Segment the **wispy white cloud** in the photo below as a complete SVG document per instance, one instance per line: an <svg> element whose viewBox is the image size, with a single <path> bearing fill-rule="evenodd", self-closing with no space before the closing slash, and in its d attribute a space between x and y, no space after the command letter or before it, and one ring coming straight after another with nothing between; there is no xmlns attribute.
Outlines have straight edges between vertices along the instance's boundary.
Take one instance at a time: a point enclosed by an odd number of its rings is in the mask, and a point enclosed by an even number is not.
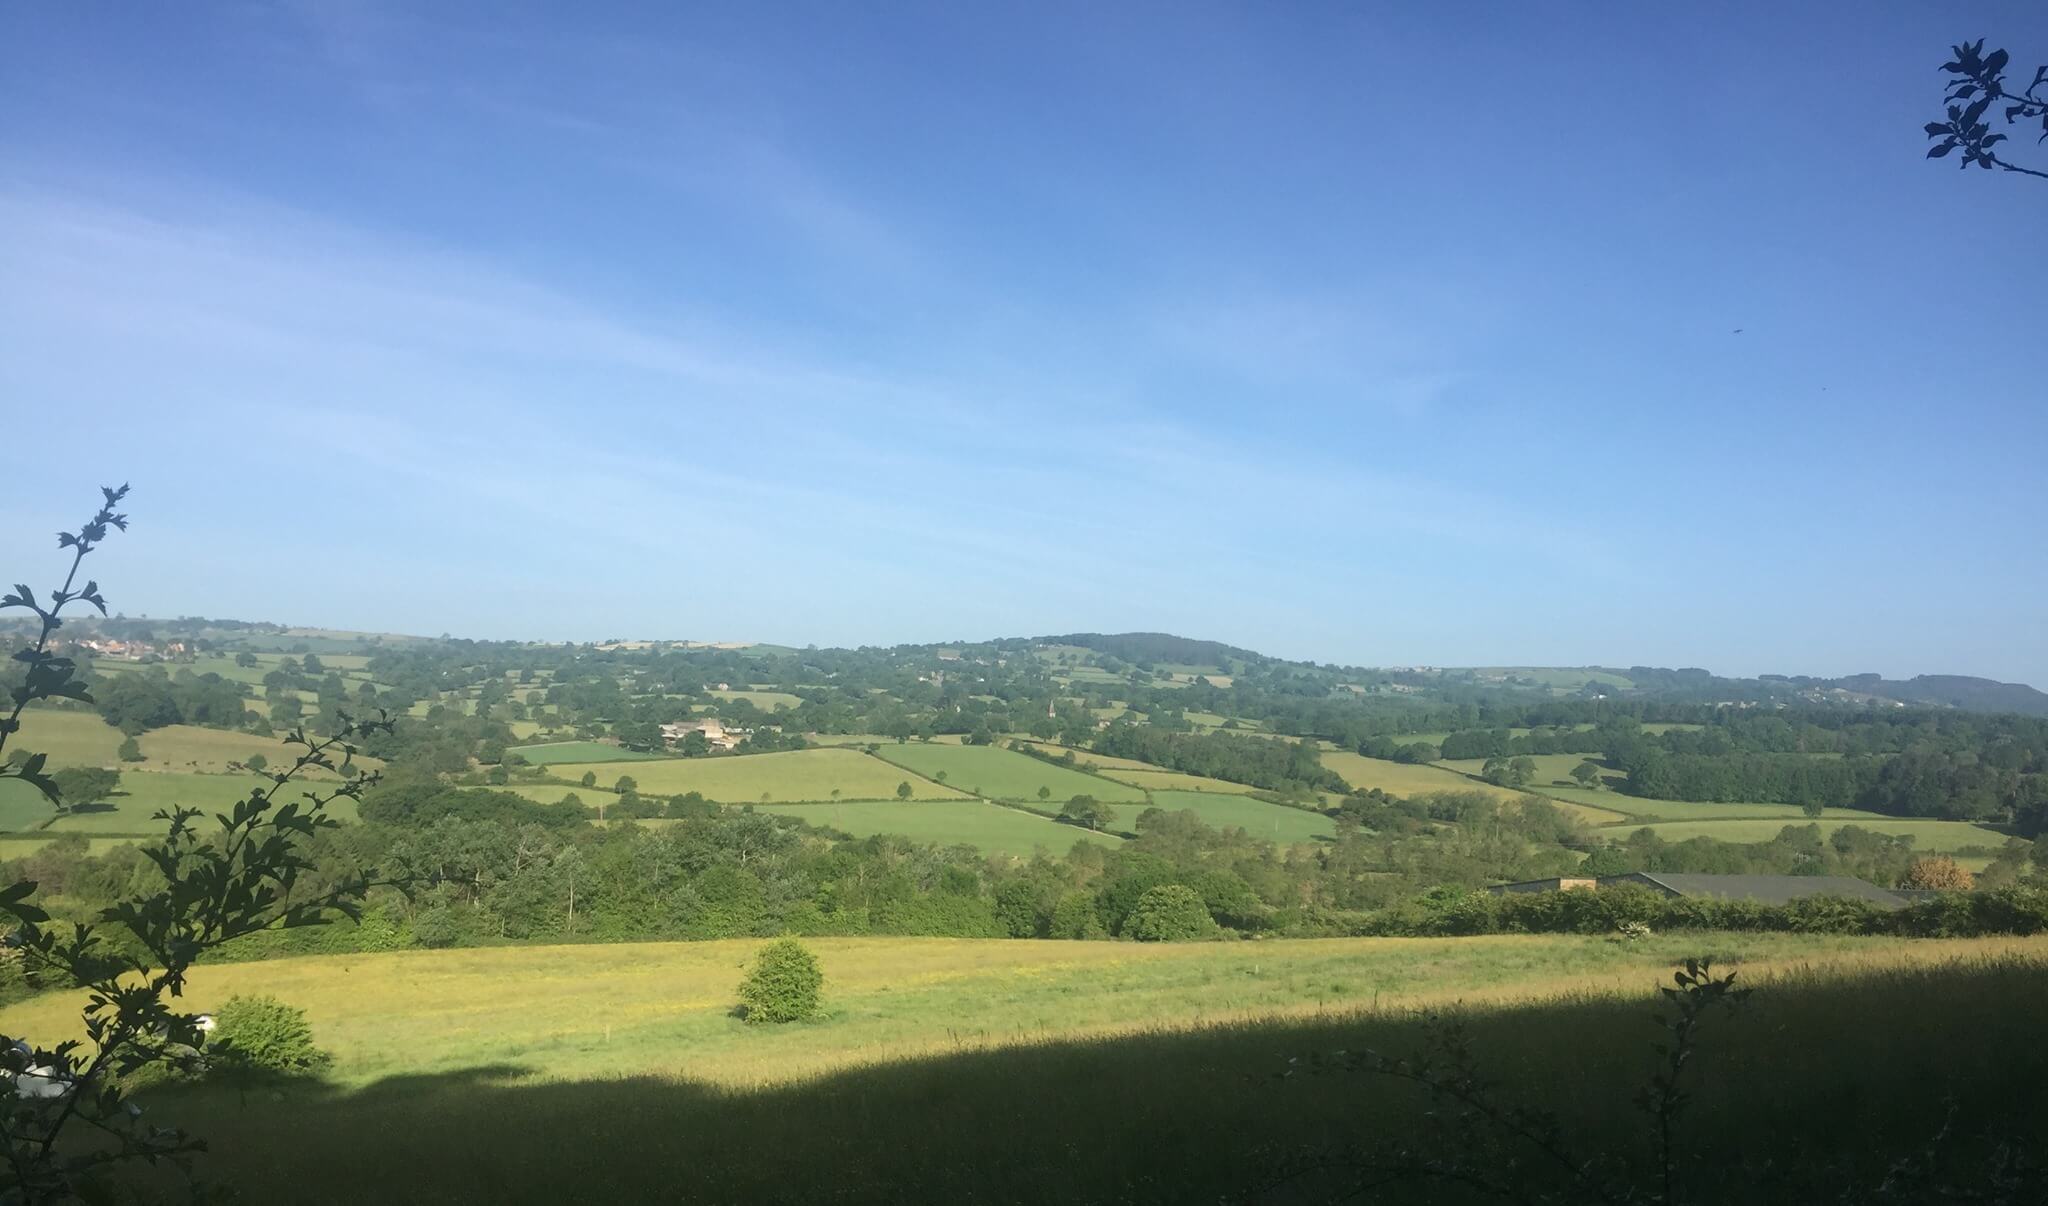
<svg viewBox="0 0 2048 1206"><path fill-rule="evenodd" d="M1221 566L1282 581L1301 575L1307 552L1330 583L1398 578L1418 541L1520 557L1563 527L1454 484L1399 473L1358 457L1218 435L1195 416L1137 399L1093 415L1063 404L1074 370L1048 363L1044 381L1017 375L1028 349L1001 348L999 372L951 360L942 376L915 362L866 357L858 367L791 332L742 328L677 296L656 313L635 311L437 247L234 196L152 193L147 204L0 190L0 272L14 285L0 300L5 387L65 405L103 405L126 437L201 471L158 486L187 494L171 521L214 538L221 499L266 490L265 450L304 445L317 469L287 506L299 515L371 525L356 554L400 560L433 582L419 604L474 607L473 581L516 581L502 550L553 548L526 571L541 578L603 576L626 566L636 589L675 599L679 612L621 615L651 631L873 639L952 616L943 630L996 631L1034 616L1101 616L1105 604L1180 615L1190 567ZM844 592L843 628L805 627L822 600L789 591L790 568ZM1568 532L1594 573L1603 563L1596 537ZM238 490L217 475L243 456L253 469ZM448 516L463 533L451 547L426 516ZM295 614L283 588L264 613ZM611 614L572 595L559 605Z"/></svg>

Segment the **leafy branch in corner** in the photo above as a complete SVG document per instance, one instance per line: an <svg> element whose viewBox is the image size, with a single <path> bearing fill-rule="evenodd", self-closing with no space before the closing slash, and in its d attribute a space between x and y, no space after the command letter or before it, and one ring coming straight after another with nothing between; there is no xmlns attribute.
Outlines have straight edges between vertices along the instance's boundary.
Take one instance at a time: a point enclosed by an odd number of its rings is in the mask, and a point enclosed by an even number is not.
<svg viewBox="0 0 2048 1206"><path fill-rule="evenodd" d="M204 1067L198 1016L178 1008L192 964L223 944L259 931L322 924L338 915L358 919L361 900L376 881L362 871L313 891L303 886L315 870L303 843L338 823L326 809L339 798L356 799L378 779L353 764L361 738L393 729L389 718L358 721L344 715L334 736L316 739L297 728L285 741L301 751L228 812L215 814L217 829L201 834L201 811L182 807L154 814L168 828L163 841L142 851L162 880L100 911L92 921L60 925L31 900L37 885L25 880L0 888L0 911L16 924L5 943L30 984L79 985L87 991L79 1025L85 1037L46 1047L0 1034L0 1071L12 1089L0 1107L0 1132L7 1163L0 1171L0 1201L29 1203L72 1200L88 1192L106 1169L124 1162L169 1163L191 1176L190 1157L206 1145L181 1130L148 1122L126 1088L136 1074L152 1068L192 1073ZM71 573L46 610L25 586L7 597L4 605L32 607L43 620L35 645L18 655L32 670L0 732L1 754L28 703L53 697L91 702L69 659L49 655L48 642L67 603L82 599L105 611L96 583L72 591L80 560L125 517L112 512L125 488L105 491L107 505L80 532L60 534L60 546L75 550ZM13 771L61 802L36 753ZM340 780L335 786L285 796L310 771L325 771Z"/></svg>
<svg viewBox="0 0 2048 1206"><path fill-rule="evenodd" d="M23 608L36 612L40 626L35 642L14 654L14 659L26 663L25 681L12 691L13 708L5 718L0 718L0 755L4 755L7 742L19 731L21 715L29 703L58 698L91 703L85 683L77 677L75 660L54 654L49 648L50 638L63 624L61 613L71 604L82 601L93 605L104 617L107 608L96 581L88 580L82 588L73 590L83 560L107 536L109 527L126 531L128 517L113 510L129 492L128 484L117 488L101 487L105 503L77 532L58 532L59 547L73 550L73 558L62 586L51 592L49 607L40 605L32 588L20 583L0 600L0 610ZM43 772L47 755L31 754L26 760L14 765L0 765L0 777L19 777L34 786L54 804L63 807L57 784Z"/></svg>
<svg viewBox="0 0 2048 1206"><path fill-rule="evenodd" d="M2039 119L2043 132L2036 142L2048 141L2048 65L2040 66L2024 93L2008 91L2003 74L2011 56L2004 48L1983 54L1984 39L1952 47L1953 58L1940 69L1955 77L1945 85L1946 120L1927 123L1923 129L1930 139L1940 140L1926 152L1928 158L1943 158L1960 148L1963 154L1958 167L1977 166L1984 170L1997 169L2048 179L2048 172L2017 165L2000 157L1992 148L2009 138L2004 132L1992 132L1985 118L1994 105L2001 108L2006 125Z"/></svg>

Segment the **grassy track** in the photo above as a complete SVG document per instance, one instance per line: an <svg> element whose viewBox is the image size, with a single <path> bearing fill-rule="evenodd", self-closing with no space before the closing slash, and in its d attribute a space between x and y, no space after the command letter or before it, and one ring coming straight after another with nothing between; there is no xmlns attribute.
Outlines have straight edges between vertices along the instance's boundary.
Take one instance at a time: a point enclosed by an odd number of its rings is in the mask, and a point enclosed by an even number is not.
<svg viewBox="0 0 2048 1206"><path fill-rule="evenodd" d="M623 774L634 778L644 794L683 794L694 791L712 800L733 803L775 802L782 803L842 800L893 800L899 783L908 781L913 788L913 799L958 799L964 791L926 781L871 756L850 749L828 748L765 754L609 763L597 769L599 785L608 786Z"/></svg>
<svg viewBox="0 0 2048 1206"><path fill-rule="evenodd" d="M882 833L900 835L916 842L976 847L985 853L1028 857L1041 848L1056 857L1071 848L1077 840L1115 846L1120 840L982 800L899 802L892 800L834 804L757 804L759 810L798 818L861 838Z"/></svg>
<svg viewBox="0 0 2048 1206"><path fill-rule="evenodd" d="M920 743L882 746L879 757L931 779L944 772L946 786L998 799L1037 801L1040 787L1048 788L1047 800L1056 803L1084 794L1111 802L1142 801L1144 792L1128 785L1043 762L1023 754L990 746L944 746Z"/></svg>

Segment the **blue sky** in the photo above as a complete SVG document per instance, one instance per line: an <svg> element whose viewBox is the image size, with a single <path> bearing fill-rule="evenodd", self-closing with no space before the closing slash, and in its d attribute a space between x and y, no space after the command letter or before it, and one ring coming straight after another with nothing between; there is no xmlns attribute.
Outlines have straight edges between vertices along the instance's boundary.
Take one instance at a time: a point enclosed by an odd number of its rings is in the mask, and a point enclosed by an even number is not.
<svg viewBox="0 0 2048 1206"><path fill-rule="evenodd" d="M853 645L1080 630L1168 629L1291 656L1352 663L1701 665L1726 673L1973 673L2048 685L2048 396L2040 340L2048 184L1922 161L1949 43L1986 34L2026 67L2048 60L2048 11L2031 2L1942 6L1901 2L1848 5L745 5L290 4L10 6L0 42L0 395L9 446L0 546L15 579L56 565L46 534L87 508L101 479L132 480L135 523L96 566L116 607L397 631L543 639L655 636Z"/></svg>

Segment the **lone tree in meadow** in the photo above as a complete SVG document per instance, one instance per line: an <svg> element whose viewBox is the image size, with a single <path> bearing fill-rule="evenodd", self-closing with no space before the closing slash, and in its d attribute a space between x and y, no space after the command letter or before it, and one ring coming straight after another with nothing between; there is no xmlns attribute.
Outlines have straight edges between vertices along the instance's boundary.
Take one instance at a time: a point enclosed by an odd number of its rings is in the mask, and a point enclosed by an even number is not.
<svg viewBox="0 0 2048 1206"><path fill-rule="evenodd" d="M901 781L897 786L895 790L896 797L900 800L907 800L912 796L913 792L912 785L907 781Z"/></svg>
<svg viewBox="0 0 2048 1206"><path fill-rule="evenodd" d="M1092 830L1098 830L1115 822L1115 811L1111 806L1098 800L1091 795L1078 795L1071 798L1061 810L1061 819L1083 825Z"/></svg>
<svg viewBox="0 0 2048 1206"><path fill-rule="evenodd" d="M2009 91L2003 74L2011 56L2004 48L1983 54L1984 38L1972 43L1962 43L1952 47L1952 59L1940 68L1952 77L1945 86L1946 119L1925 124L1924 133L1935 142L1927 152L1928 159L1943 158L1960 149L1963 154L1958 166L1965 169L1974 164L1984 170L1996 169L2048 179L2048 171L2017 165L2000 157L1993 147L2009 139L2007 134L1993 131L1987 117L2001 115L2005 126L2039 121L2041 132L2035 144L2048 140L2048 64L2037 68L2024 92Z"/></svg>
<svg viewBox="0 0 2048 1206"><path fill-rule="evenodd" d="M739 989L745 1020L751 1024L796 1022L816 1016L821 1006L822 972L815 956L795 937L783 937L762 948Z"/></svg>
<svg viewBox="0 0 2048 1206"><path fill-rule="evenodd" d="M1582 760L1571 772L1571 777L1584 786L1592 788L1598 788L1600 784L1601 768L1598 763L1591 760Z"/></svg>

